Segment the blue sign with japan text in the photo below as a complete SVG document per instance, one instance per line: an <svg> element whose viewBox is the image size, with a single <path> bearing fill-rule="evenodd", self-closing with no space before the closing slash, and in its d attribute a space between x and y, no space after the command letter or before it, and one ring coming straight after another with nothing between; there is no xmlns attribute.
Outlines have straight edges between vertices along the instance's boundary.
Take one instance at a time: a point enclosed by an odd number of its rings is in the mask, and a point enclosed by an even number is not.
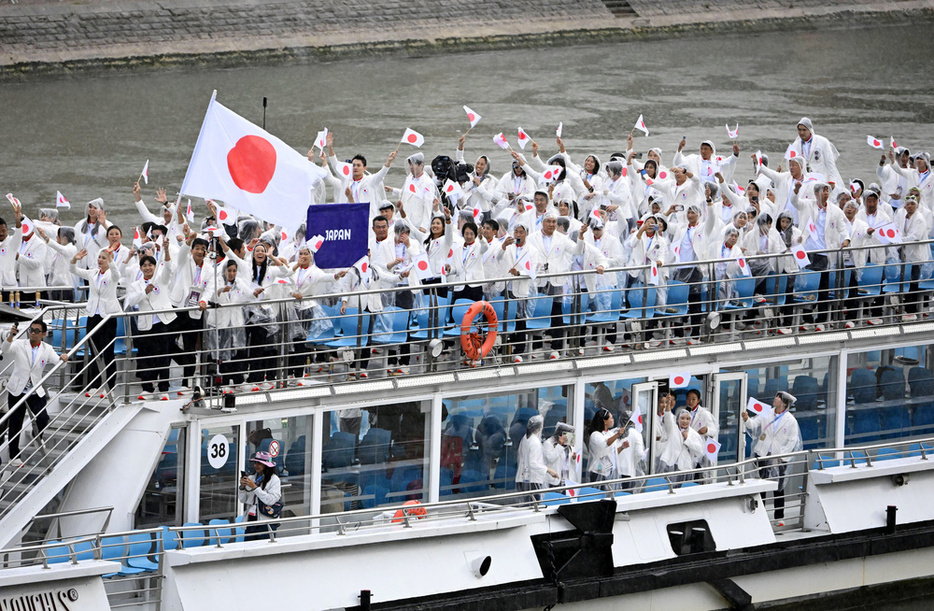
<svg viewBox="0 0 934 611"><path fill-rule="evenodd" d="M318 235L325 237L321 247L314 255L314 262L320 268L326 269L350 267L367 254L369 235L368 227L369 203L314 204L308 207L306 230L306 239L310 241L313 236Z"/></svg>

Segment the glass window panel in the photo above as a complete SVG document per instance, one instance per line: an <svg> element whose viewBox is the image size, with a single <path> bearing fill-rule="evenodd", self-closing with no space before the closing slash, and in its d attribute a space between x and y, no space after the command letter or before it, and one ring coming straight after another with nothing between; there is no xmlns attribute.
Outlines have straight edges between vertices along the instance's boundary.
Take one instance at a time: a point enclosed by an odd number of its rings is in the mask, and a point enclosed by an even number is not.
<svg viewBox="0 0 934 611"><path fill-rule="evenodd" d="M282 499L283 505L282 516L305 515L310 514L311 496L310 488L312 469L311 446L313 417L308 415L294 417L259 420L247 422L247 442L245 450L246 471L251 472L252 467L249 459L258 451L269 452L276 464L276 468L282 484Z"/></svg>
<svg viewBox="0 0 934 611"><path fill-rule="evenodd" d="M159 460L147 485L135 515L135 527L140 529L163 525L176 526L183 524L182 513L183 508L182 495L185 480L183 471L186 453L184 448L186 428L173 428L164 446Z"/></svg>
<svg viewBox="0 0 934 611"><path fill-rule="evenodd" d="M237 497L239 475L238 468L239 460L238 451L240 447L239 436L239 426L228 425L202 429L201 449L199 521L206 523L212 519L224 519L233 520L239 512Z"/></svg>
<svg viewBox="0 0 934 611"><path fill-rule="evenodd" d="M465 498L498 494L515 490L519 445L526 432L527 422L534 415L544 416L543 440L553 434L558 422L569 422L570 387L554 386L518 392L478 396L445 398L441 444L440 499ZM573 435L569 435L568 443L573 446Z"/></svg>

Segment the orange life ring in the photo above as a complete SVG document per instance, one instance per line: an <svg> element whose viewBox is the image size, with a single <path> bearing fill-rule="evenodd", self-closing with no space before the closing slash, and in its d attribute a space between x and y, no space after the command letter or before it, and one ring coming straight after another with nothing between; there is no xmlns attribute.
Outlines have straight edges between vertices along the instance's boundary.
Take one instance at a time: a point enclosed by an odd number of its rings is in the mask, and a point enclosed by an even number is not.
<svg viewBox="0 0 934 611"><path fill-rule="evenodd" d="M464 315L461 325L460 339L462 348L470 361L475 362L480 360L487 355L492 348L496 339L498 319L492 305L485 301L479 301L472 304ZM488 330L485 338L481 339L478 333L470 331L474 318L482 312L486 319Z"/></svg>
<svg viewBox="0 0 934 611"><path fill-rule="evenodd" d="M393 516L392 523L398 523L402 522L405 516L413 516L419 519L427 517L427 512L425 508L420 506L420 503L416 500L405 501L402 509L397 510Z"/></svg>

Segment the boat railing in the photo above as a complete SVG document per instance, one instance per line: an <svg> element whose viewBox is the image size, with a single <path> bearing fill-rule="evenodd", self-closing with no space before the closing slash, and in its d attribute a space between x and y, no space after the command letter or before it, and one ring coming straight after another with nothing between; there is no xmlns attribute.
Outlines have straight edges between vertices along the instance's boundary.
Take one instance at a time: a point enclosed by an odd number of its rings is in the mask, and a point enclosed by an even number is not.
<svg viewBox="0 0 934 611"><path fill-rule="evenodd" d="M187 352L175 343L180 333L171 327L160 335L138 331L137 317L163 313L186 315L198 307L173 308L165 311L129 312L119 316L117 336L100 342L115 347L119 375L112 387L125 403L132 402L141 394L138 379L160 373L172 389L194 385L202 387L206 406L221 407L224 392L274 391L302 386L328 385L322 392L333 392L334 385L372 378L515 366L537 360L592 358L611 354L760 339L775 335L809 336L822 328L857 334L860 327L890 327L923 320L930 309L922 301L934 293L934 261L909 263L891 258L887 264L847 267L846 260L864 247L825 251L831 261L827 274L804 269L787 271L790 254L748 256L744 267L769 267L757 275L744 276L736 259L717 259L694 262L704 279L689 284L670 279L653 286L651 264L556 274L543 273L534 279L510 277L484 280L488 298L497 314L497 338L489 354L470 359L460 345L480 342L488 328L482 317L461 325L472 301L459 299L457 289L468 283L397 287L322 294L298 300L290 296L240 304L210 304L193 331L200 347ZM52 324L52 342L67 351L84 332L82 319L71 306L48 306L42 316ZM152 340L168 341L171 361L195 367L194 380L184 375L184 368L169 368L139 352L140 344ZM816 326L805 319L815 313L828 320ZM515 293L523 282L530 286L528 295ZM667 265L673 277L684 266ZM83 351L84 359L94 358L93 351ZM68 384L62 372L59 387ZM489 294L511 286L510 292ZM550 290L550 279L560 286Z"/></svg>

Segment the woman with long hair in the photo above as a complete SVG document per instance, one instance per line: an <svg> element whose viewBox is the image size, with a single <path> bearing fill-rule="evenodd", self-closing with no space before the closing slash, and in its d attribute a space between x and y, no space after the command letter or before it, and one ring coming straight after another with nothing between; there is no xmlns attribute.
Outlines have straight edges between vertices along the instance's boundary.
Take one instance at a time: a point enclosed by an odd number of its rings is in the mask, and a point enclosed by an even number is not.
<svg viewBox="0 0 934 611"><path fill-rule="evenodd" d="M601 482L618 478L617 458L614 454L629 446L627 442L616 450L616 442L623 434L621 427L612 432L615 423L612 413L605 408L599 408L585 429L584 437L588 445L590 482Z"/></svg>
<svg viewBox="0 0 934 611"><path fill-rule="evenodd" d="M269 531L266 525L260 523L269 521L275 517L270 516L267 508L272 507L281 500L281 481L277 474L276 464L268 452L257 452L251 460L254 468L254 473L250 475L243 475L240 479L240 488L238 494L239 501L247 506L247 516L246 521L253 523L246 526L244 541L269 539ZM274 530L279 525L271 525Z"/></svg>

